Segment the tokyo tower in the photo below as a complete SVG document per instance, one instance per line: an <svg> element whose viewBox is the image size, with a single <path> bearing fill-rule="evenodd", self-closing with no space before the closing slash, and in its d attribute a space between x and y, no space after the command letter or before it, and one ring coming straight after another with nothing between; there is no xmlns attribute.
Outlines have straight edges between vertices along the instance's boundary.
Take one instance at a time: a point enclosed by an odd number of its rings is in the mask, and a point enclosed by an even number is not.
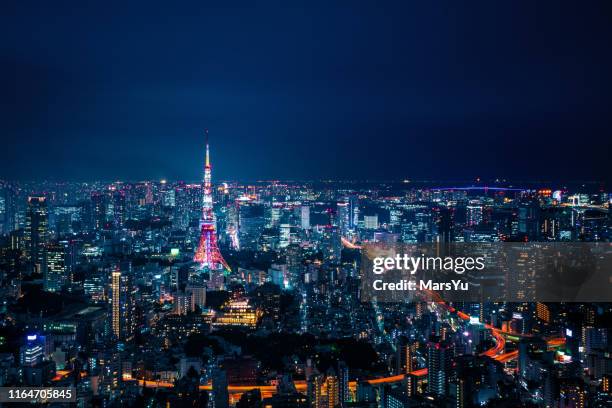
<svg viewBox="0 0 612 408"><path fill-rule="evenodd" d="M220 270L224 268L229 272L231 270L218 249L214 214L213 211L213 205L211 179L211 173L212 167L210 163L208 136L208 130L206 128L206 151L204 173L202 216L200 222L200 238L198 248L194 255L194 262L200 263L202 268L208 268L212 270Z"/></svg>

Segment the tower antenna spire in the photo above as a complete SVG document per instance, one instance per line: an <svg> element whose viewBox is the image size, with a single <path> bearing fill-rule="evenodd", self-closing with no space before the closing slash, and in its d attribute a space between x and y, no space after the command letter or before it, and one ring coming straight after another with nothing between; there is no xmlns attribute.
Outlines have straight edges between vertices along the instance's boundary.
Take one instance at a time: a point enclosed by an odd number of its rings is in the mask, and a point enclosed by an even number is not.
<svg viewBox="0 0 612 408"><path fill-rule="evenodd" d="M207 127L205 130L206 148L206 156L205 163L206 167L209 167L210 165L209 152L209 133Z"/></svg>

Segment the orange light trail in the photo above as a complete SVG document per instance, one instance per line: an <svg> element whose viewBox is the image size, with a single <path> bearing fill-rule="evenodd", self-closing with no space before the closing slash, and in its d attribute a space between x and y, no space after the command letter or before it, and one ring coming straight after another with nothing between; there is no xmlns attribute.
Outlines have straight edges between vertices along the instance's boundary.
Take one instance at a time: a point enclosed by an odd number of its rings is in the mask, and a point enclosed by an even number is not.
<svg viewBox="0 0 612 408"><path fill-rule="evenodd" d="M361 249L362 247L350 241L344 237L341 237L341 241L343 245L347 248L352 249Z"/></svg>

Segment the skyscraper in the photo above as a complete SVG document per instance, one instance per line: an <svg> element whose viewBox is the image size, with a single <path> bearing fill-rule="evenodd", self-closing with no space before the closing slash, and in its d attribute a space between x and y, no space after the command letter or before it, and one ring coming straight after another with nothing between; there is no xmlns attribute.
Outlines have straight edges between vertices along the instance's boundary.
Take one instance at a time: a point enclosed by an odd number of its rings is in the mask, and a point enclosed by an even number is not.
<svg viewBox="0 0 612 408"><path fill-rule="evenodd" d="M34 265L36 272L41 273L45 265L45 245L48 238L48 211L45 196L34 196L28 198L28 203L26 219L26 224L24 240L28 258Z"/></svg>
<svg viewBox="0 0 612 408"><path fill-rule="evenodd" d="M325 260L331 263L338 263L340 262L342 246L340 233L337 226L332 226L328 225L328 226L323 227L322 231L321 240L321 249L323 256Z"/></svg>
<svg viewBox="0 0 612 408"><path fill-rule="evenodd" d="M359 206L358 197L354 195L350 195L348 201L348 209L349 223L348 227L350 230L354 230L358 224L359 210Z"/></svg>
<svg viewBox="0 0 612 408"><path fill-rule="evenodd" d="M301 227L306 230L310 229L310 207L307 205L302 205L300 214L301 218Z"/></svg>
<svg viewBox="0 0 612 408"><path fill-rule="evenodd" d="M339 397L340 404L343 408L350 399L349 384L349 372L348 365L343 361L339 361L338 364L339 391Z"/></svg>
<svg viewBox="0 0 612 408"><path fill-rule="evenodd" d="M396 360L396 370L397 374L402 374L409 373L414 370L414 363L413 358L414 356L415 346L413 342L412 345L406 337L401 337L398 341Z"/></svg>
<svg viewBox="0 0 612 408"><path fill-rule="evenodd" d="M342 201L337 203L338 225L340 232L342 236L347 236L350 224L349 219L350 219L349 212L349 202Z"/></svg>
<svg viewBox="0 0 612 408"><path fill-rule="evenodd" d="M129 340L133 337L134 331L134 303L130 270L129 265L125 265L124 270L117 268L112 272L111 281L112 303L112 331L115 337L120 340Z"/></svg>
<svg viewBox="0 0 612 408"><path fill-rule="evenodd" d="M113 220L115 228L122 228L124 224L126 217L126 201L125 192L121 190L116 190L113 195Z"/></svg>
<svg viewBox="0 0 612 408"><path fill-rule="evenodd" d="M174 297L174 312L179 315L185 315L194 310L193 305L193 296L192 292L188 291L182 292L184 291L178 291Z"/></svg>
<svg viewBox="0 0 612 408"><path fill-rule="evenodd" d="M25 366L34 366L42 361L45 356L45 337L36 335L28 335L26 338L26 344L21 347L19 356L21 364Z"/></svg>
<svg viewBox="0 0 612 408"><path fill-rule="evenodd" d="M377 229L379 225L378 224L378 217L377 213L372 215L365 215L364 218L364 228L369 229Z"/></svg>
<svg viewBox="0 0 612 408"><path fill-rule="evenodd" d="M325 408L335 408L338 406L340 398L339 381L334 370L330 369L327 374L325 382L327 394Z"/></svg>
<svg viewBox="0 0 612 408"><path fill-rule="evenodd" d="M428 344L428 391L432 394L443 396L447 395L449 379L450 375L453 349L450 344L446 342L434 341L430 341Z"/></svg>
<svg viewBox="0 0 612 408"><path fill-rule="evenodd" d="M53 292L59 292L68 281L67 249L68 242L63 241L58 243L51 243L46 246L46 268L44 268L44 286L45 290Z"/></svg>
<svg viewBox="0 0 612 408"><path fill-rule="evenodd" d="M105 227L106 221L106 209L108 204L107 197L104 193L96 192L91 195L92 209L92 215L93 227L96 231Z"/></svg>
<svg viewBox="0 0 612 408"><path fill-rule="evenodd" d="M213 210L212 188L211 177L212 167L210 163L208 137L208 130L206 130L206 150L204 174L202 213L200 224L200 236L199 245L194 256L194 261L200 263L201 266L214 270L219 270L225 268L228 272L230 269L220 252L217 246L217 241L215 221Z"/></svg>
<svg viewBox="0 0 612 408"><path fill-rule="evenodd" d="M191 292L192 296L191 299L192 303L191 307L194 311L196 306L203 308L206 306L206 289L207 289L205 285L192 283L186 287L185 292Z"/></svg>
<svg viewBox="0 0 612 408"><path fill-rule="evenodd" d="M229 408L229 402L228 385L226 371L222 369L217 368L213 371L212 380L212 400L214 408Z"/></svg>

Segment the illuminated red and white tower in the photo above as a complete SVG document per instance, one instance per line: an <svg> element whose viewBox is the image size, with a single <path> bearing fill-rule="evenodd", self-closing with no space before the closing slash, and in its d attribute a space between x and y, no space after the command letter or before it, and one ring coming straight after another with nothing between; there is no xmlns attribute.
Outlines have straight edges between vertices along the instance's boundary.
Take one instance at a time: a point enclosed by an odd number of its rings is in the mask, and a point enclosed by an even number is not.
<svg viewBox="0 0 612 408"><path fill-rule="evenodd" d="M206 128L206 152L204 172L202 215L200 222L200 237L199 244L194 256L194 261L200 263L201 267L213 270L219 270L224 268L228 271L232 271L231 270L218 249L214 214L213 209L211 174L212 167L210 163L208 136L208 131Z"/></svg>

